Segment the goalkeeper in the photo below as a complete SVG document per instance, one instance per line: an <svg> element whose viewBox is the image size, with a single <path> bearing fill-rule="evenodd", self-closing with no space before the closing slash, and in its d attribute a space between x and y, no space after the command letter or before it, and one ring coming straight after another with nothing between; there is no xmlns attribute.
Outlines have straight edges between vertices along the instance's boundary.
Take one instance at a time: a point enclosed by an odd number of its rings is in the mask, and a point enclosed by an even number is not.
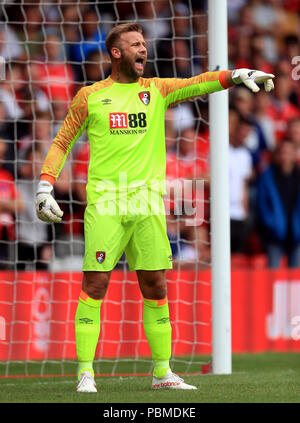
<svg viewBox="0 0 300 423"><path fill-rule="evenodd" d="M244 84L255 93L259 90L257 83L263 83L266 91L273 89L273 75L254 70L244 69L209 72L187 79L165 78L142 78L147 58L147 49L140 25L128 23L114 27L107 36L106 46L111 59L112 71L109 77L94 84L80 89L74 98L61 128L54 139L43 165L36 198L37 217L46 222L60 222L63 214L51 193L68 154L79 137L86 129L90 147L90 156L87 187L87 205L84 216L85 253L83 265L83 279L75 319L76 344L78 363L78 392L98 392L94 379L93 362L100 331L100 308L108 286L111 273L124 251L131 271L136 271L140 289L144 299L143 312L144 331L149 344L154 365L152 389L198 389L186 383L170 370L169 363L171 352L171 332L165 275L165 270L172 268L170 247L166 232L166 222L163 204L166 159L164 129L164 115L168 107L195 97L229 88L235 84Z"/></svg>

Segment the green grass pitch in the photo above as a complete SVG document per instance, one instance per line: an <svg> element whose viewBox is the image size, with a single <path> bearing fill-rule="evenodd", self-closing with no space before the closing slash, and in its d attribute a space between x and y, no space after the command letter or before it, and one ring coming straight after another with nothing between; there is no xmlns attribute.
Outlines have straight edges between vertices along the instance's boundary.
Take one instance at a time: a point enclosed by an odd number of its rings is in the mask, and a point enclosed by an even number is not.
<svg viewBox="0 0 300 423"><path fill-rule="evenodd" d="M186 381L199 387L197 391L152 391L151 386L151 376L121 377L96 377L99 392L95 394L79 394L75 391L76 381L75 377L11 378L0 378L0 403L7 403L149 403L269 403L300 403L300 354L294 353L263 353L261 354L247 354L233 355L233 373L229 375L209 375L189 376L183 377ZM9 373L13 373L13 366L11 365Z"/></svg>

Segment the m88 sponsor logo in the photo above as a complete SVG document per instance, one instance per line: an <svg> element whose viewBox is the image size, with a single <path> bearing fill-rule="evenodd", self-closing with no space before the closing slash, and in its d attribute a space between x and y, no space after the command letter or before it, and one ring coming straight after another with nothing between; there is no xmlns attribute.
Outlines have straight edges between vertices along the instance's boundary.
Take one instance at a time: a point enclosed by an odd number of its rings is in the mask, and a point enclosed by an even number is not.
<svg viewBox="0 0 300 423"><path fill-rule="evenodd" d="M110 113L109 116L109 125L110 129L119 129L136 128L138 127L143 128L147 127L146 114L142 112L137 114L135 113L130 114L124 113Z"/></svg>

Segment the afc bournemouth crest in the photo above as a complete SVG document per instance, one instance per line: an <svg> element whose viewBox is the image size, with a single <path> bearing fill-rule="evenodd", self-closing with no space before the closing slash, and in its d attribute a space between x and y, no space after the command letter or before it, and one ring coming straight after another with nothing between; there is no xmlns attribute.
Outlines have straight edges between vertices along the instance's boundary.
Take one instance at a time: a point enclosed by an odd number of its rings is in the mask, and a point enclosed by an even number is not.
<svg viewBox="0 0 300 423"><path fill-rule="evenodd" d="M96 258L98 262L98 263L102 264L105 259L106 254L105 253L104 251L97 251L96 254Z"/></svg>
<svg viewBox="0 0 300 423"><path fill-rule="evenodd" d="M143 91L138 94L141 101L147 106L150 102L150 92L148 91Z"/></svg>

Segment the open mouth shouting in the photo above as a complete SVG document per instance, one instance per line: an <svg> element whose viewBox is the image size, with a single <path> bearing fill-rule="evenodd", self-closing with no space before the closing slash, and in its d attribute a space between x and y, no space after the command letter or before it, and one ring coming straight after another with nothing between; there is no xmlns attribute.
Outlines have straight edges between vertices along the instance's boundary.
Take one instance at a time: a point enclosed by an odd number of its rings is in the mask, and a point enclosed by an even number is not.
<svg viewBox="0 0 300 423"><path fill-rule="evenodd" d="M146 61L146 58L141 56L139 56L138 58L137 56L135 63L135 67L138 72L142 72L144 69Z"/></svg>

